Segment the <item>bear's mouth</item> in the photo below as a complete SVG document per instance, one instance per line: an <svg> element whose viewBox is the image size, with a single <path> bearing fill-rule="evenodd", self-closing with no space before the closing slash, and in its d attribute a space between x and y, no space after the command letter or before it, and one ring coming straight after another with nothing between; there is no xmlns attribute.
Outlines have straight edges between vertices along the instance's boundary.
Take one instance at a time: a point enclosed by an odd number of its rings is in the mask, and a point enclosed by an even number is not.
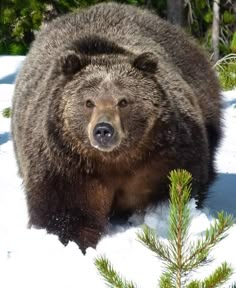
<svg viewBox="0 0 236 288"><path fill-rule="evenodd" d="M121 142L117 136L115 135L112 140L112 141L101 140L97 141L92 137L90 140L90 143L92 147L102 152L111 152L117 148L118 148Z"/></svg>
<svg viewBox="0 0 236 288"><path fill-rule="evenodd" d="M94 145L91 144L94 148L102 152L111 152L116 148L114 147L107 147L96 144Z"/></svg>

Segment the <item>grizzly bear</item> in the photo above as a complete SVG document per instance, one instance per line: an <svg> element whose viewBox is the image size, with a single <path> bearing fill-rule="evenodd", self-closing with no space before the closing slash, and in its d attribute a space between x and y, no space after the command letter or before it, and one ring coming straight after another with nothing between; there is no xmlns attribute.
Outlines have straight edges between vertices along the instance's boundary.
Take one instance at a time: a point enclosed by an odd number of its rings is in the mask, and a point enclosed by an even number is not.
<svg viewBox="0 0 236 288"><path fill-rule="evenodd" d="M26 194L29 216L29 224L39 228L46 228L48 232L56 234L65 245L71 240L76 242L83 251L89 246L95 246L106 229L108 221L117 217L126 217L135 211L144 211L146 207L168 198L168 173L173 169L180 168L188 170L193 176L193 185L192 194L200 206L206 196L208 187L214 177L214 157L221 135L221 99L217 80L204 54L191 39L178 29L147 10L119 4L101 4L58 18L46 26L37 36L18 76L15 88L12 117L12 131L16 157Z"/></svg>

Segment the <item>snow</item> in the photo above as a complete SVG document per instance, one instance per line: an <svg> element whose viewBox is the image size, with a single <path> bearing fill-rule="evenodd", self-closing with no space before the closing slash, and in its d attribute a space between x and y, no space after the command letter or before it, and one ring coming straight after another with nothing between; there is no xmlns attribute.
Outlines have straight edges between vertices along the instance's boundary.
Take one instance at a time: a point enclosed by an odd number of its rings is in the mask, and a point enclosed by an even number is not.
<svg viewBox="0 0 236 288"><path fill-rule="evenodd" d="M0 287L5 288L22 287L27 288L36 287L62 287L105 288L105 284L94 266L94 259L100 255L106 255L111 261L116 269L129 280L136 282L140 288L148 288L157 287L157 281L162 270L162 263L150 251L137 241L136 233L140 230L141 224L145 223L156 230L157 234L165 241L167 237L168 204L164 204L149 210L144 217L134 215L131 220L132 225L110 227L110 232L99 241L96 249L88 248L84 256L76 244L71 242L65 247L61 244L56 236L47 234L44 229L27 229L27 211L24 192L21 186L21 180L17 175L17 171L10 134L10 120L0 116L0 121L0 250ZM218 179L212 187L210 197L206 203L206 207L202 211L194 209L194 201L189 202L193 219L190 230L194 239L198 238L214 219L216 211L223 210L232 213L236 216L236 130L236 90L233 91L224 92L224 137L217 158L217 164L219 175ZM15 75L23 61L24 57L1 56L0 61L0 110L11 106L11 99L14 87ZM197 272L193 276L201 278L209 274L218 265L224 261L230 262L236 272L236 254L235 250L236 236L236 224L229 230L229 236L219 243L212 253L215 262ZM235 273L230 281L236 281Z"/></svg>

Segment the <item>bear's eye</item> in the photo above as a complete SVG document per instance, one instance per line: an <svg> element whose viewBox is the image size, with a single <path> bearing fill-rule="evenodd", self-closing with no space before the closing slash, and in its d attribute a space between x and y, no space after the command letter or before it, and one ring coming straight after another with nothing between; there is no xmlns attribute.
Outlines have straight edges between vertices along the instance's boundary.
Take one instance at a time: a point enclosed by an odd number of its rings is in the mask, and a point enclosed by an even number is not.
<svg viewBox="0 0 236 288"><path fill-rule="evenodd" d="M128 106L128 101L125 99L121 99L123 100L120 100L118 104L119 106L119 107L123 108Z"/></svg>
<svg viewBox="0 0 236 288"><path fill-rule="evenodd" d="M91 108L95 107L95 105L93 101L91 100L87 100L86 102L86 106L87 108Z"/></svg>

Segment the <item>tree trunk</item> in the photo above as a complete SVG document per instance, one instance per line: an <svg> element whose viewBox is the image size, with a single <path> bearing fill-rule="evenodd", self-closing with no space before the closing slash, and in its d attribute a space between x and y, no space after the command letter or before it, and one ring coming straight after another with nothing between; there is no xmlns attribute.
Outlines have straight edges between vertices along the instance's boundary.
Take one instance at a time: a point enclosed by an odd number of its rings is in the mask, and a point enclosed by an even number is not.
<svg viewBox="0 0 236 288"><path fill-rule="evenodd" d="M147 8L151 9L152 7L152 1L150 0L145 0L144 4Z"/></svg>
<svg viewBox="0 0 236 288"><path fill-rule="evenodd" d="M168 19L171 23L176 25L183 26L183 18L184 4L184 0L167 0L167 15Z"/></svg>
<svg viewBox="0 0 236 288"><path fill-rule="evenodd" d="M213 5L213 16L212 33L212 39L213 55L214 62L216 62L219 58L219 33L220 15L220 0L214 0Z"/></svg>

